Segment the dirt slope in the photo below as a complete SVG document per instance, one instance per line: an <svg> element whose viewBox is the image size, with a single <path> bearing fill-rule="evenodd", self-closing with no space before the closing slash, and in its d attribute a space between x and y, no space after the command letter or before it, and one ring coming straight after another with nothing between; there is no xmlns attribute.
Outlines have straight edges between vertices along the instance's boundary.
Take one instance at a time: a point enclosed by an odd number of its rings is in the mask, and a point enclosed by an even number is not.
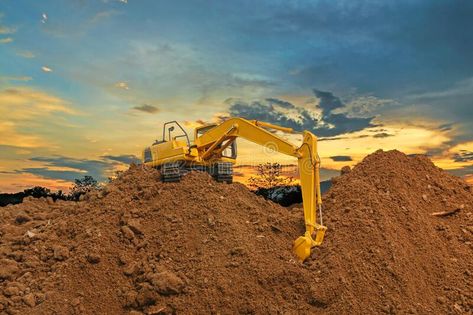
<svg viewBox="0 0 473 315"><path fill-rule="evenodd" d="M323 248L318 251L318 259L308 263L314 272L319 272L325 286L320 295L327 305L327 311L334 313L378 313L382 311L389 313L435 314L456 313L463 314L472 312L473 302L473 248L472 244L473 222L473 190L460 179L450 175L436 167L424 156L409 157L397 151L377 152L367 157L348 174L338 177L329 193L325 196L326 224L330 229ZM439 217L430 215L435 212L453 210L462 209L451 216Z"/></svg>
<svg viewBox="0 0 473 315"><path fill-rule="evenodd" d="M462 181L438 169L425 157L408 157L397 151L378 152L369 156L349 173L338 178L325 198L325 222L329 227L324 245L315 251L312 259L303 264L296 262L291 253L291 242L303 232L302 210L288 210L254 195L241 184L226 185L214 182L206 173L190 173L179 183L160 183L158 171L140 167L133 167L103 190L91 193L79 203L45 200L28 200L23 204L2 208L0 219L0 313L67 314L145 314L176 313L181 314L288 313L360 314L365 313L470 313L473 306L472 271L473 198L471 189ZM430 216L432 212L456 209L462 205L461 210L447 217Z"/></svg>

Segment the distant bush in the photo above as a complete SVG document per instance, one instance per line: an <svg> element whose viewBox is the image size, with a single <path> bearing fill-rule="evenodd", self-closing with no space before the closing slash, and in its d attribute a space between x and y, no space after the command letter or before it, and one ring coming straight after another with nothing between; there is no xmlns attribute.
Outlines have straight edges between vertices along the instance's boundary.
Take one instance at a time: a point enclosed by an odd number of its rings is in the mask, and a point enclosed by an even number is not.
<svg viewBox="0 0 473 315"><path fill-rule="evenodd" d="M51 192L48 188L37 186L32 188L26 189L22 192L10 194L6 193L0 195L0 208L9 204L17 204L22 203L24 198L28 197L39 198L43 198L51 197L54 201L58 200L70 200L70 196L64 193L60 190L56 192Z"/></svg>
<svg viewBox="0 0 473 315"><path fill-rule="evenodd" d="M75 179L75 183L71 190L70 195L69 193L70 200L75 200L75 201L79 200L80 196L83 195L92 190L97 189L100 187L97 181L91 176L87 175L80 179Z"/></svg>
<svg viewBox="0 0 473 315"><path fill-rule="evenodd" d="M92 190L101 188L96 180L91 176L87 175L80 179L76 179L74 185L73 185L69 194L65 194L60 190L56 192L51 192L51 190L45 187L37 186L32 188L26 189L22 192L10 194L6 193L0 195L0 208L9 204L17 204L22 203L24 198L28 197L39 198L44 198L51 197L54 201L61 200L78 201L81 195L83 195Z"/></svg>

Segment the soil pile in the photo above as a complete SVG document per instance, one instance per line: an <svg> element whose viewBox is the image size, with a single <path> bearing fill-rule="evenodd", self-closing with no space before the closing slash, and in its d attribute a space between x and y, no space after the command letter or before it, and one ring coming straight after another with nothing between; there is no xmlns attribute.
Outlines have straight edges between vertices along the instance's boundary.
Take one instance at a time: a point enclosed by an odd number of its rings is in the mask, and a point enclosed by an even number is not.
<svg viewBox="0 0 473 315"><path fill-rule="evenodd" d="M398 151L378 151L367 157L350 172L345 169L345 174L335 179L332 187L325 197L326 224L329 228L323 248L316 250L316 258L308 263L310 269L324 284L317 297L327 305L326 311L337 313L375 314L383 311L387 313L438 314L456 313L461 314L471 314L473 309L473 199L472 188L459 178L450 175L438 168L425 156L410 157ZM445 213L439 217L431 214Z"/></svg>
<svg viewBox="0 0 473 315"><path fill-rule="evenodd" d="M338 178L325 198L325 224L329 227L323 247L314 250L313 258L302 265L293 258L291 250L292 241L303 232L302 210L291 211L255 195L241 184L219 184L206 174L195 172L189 174L179 183L160 183L157 170L134 166L102 190L89 193L79 203L28 198L23 204L3 208L0 215L0 313L71 314L270 313L408 313L469 313L472 307L472 192L464 182L439 170L427 158L406 156L396 151L372 154L351 171ZM432 212L456 209L462 208L449 216L431 216Z"/></svg>
<svg viewBox="0 0 473 315"><path fill-rule="evenodd" d="M179 183L161 183L157 170L139 167L132 168L101 191L88 194L84 200L77 203L30 199L20 205L6 207L2 215L1 233L2 237L0 274L3 295L0 300L3 310L12 313L34 312L40 314L106 314L128 314L132 312L143 312L147 314L174 313L246 313L309 312L317 308L308 303L316 285L307 283L312 274L296 262L291 252L291 242L303 224L299 213L298 226L284 219L290 215L286 209L255 195L242 185L217 183L206 173L190 173Z"/></svg>

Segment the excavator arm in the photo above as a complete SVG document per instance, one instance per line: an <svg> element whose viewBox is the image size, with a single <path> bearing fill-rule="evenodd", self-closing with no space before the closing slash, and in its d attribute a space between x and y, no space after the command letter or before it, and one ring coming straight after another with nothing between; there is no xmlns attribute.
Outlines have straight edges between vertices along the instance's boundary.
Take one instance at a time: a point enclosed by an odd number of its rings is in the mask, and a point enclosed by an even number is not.
<svg viewBox="0 0 473 315"><path fill-rule="evenodd" d="M317 152L317 137L310 132L306 131L303 132L303 142L301 146L297 147L287 141L268 131L263 128L270 128L279 130L290 133L294 133L292 129L278 126L263 122L246 120L241 118L231 118L221 124L216 126L195 139L195 144L200 156L202 160L209 160L219 155L225 148L239 137L246 139L254 143L267 147L271 149L298 158L305 224L305 231L304 235L295 240L293 250L296 256L303 261L310 256L311 248L315 246L320 246L323 240L326 227L322 225L322 220L320 182L319 172L320 168L320 161ZM316 213L319 209L320 217L320 225L316 221Z"/></svg>
<svg viewBox="0 0 473 315"><path fill-rule="evenodd" d="M320 160L317 153L317 138L311 132L303 131L303 144L296 150L299 154L298 161L301 188L306 231L304 235L295 240L293 248L296 255L302 261L309 257L311 248L315 246L320 246L323 241L324 235L327 228L323 226L322 211L322 205L320 185ZM319 217L320 224L317 223L317 209L319 211L320 219Z"/></svg>

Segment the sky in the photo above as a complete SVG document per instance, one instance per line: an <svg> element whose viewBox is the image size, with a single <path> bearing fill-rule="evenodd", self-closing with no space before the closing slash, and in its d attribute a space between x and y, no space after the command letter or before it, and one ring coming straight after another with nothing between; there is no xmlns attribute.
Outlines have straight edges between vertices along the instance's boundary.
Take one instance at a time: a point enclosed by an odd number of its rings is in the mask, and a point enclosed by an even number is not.
<svg viewBox="0 0 473 315"><path fill-rule="evenodd" d="M265 1L53 0L0 0L0 191L13 192L37 185L66 190L76 178L90 175L101 181L141 156L141 150L160 137L163 123L170 120L181 121L189 131L203 122L216 122L231 116L262 120L292 128L297 131L309 130L318 136L323 180L336 175L342 166L355 164L368 154L378 149L397 149L409 154L427 154L440 167L473 183L473 2L465 0L410 1L350 1L346 0L306 1ZM265 162L295 163L292 159L239 140L239 164L250 165ZM299 144L300 136L291 134L288 139Z"/></svg>

